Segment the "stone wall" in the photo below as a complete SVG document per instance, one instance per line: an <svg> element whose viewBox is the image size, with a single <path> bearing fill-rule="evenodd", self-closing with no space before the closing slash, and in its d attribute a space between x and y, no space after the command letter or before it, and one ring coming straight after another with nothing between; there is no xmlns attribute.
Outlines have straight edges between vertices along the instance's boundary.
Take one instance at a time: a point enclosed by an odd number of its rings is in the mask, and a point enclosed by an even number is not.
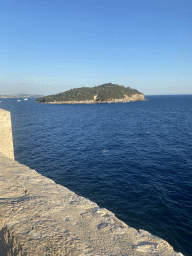
<svg viewBox="0 0 192 256"><path fill-rule="evenodd" d="M0 256L25 255L35 256L56 255L92 256L113 255L132 255L136 256L159 255L180 256L183 254L174 252L173 248L165 241L143 230L137 230L130 227L121 221L111 212L104 208L100 208L97 204L85 198L78 195L66 188L45 177L33 170L7 157L0 153Z"/></svg>
<svg viewBox="0 0 192 256"><path fill-rule="evenodd" d="M2 153L8 157L12 159L14 159L13 141L12 136L12 135L11 116L9 111L6 111L2 109L0 109L0 152Z"/></svg>

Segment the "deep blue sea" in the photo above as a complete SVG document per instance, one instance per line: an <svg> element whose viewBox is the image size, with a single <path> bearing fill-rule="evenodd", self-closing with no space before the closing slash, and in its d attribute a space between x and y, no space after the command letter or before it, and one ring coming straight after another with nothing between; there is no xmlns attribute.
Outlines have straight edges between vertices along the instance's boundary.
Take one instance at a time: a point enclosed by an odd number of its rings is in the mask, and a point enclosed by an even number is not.
<svg viewBox="0 0 192 256"><path fill-rule="evenodd" d="M79 195L83 196L97 203L100 207L104 207L115 213L117 217L129 225L137 229L143 229L168 241L176 251L180 251L186 256L192 255L192 95L169 96L146 96L147 101L139 102L112 104L78 105L51 105L35 103L35 99L17 101L17 99L1 99L0 108L11 111L15 157L17 161L24 164L70 189Z"/></svg>

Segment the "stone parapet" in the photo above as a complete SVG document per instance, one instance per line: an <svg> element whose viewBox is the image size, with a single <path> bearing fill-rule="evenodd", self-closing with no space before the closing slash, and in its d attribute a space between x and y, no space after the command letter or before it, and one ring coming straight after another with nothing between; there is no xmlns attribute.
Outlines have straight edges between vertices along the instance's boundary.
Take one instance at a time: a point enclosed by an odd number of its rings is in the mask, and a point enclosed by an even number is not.
<svg viewBox="0 0 192 256"><path fill-rule="evenodd" d="M6 111L2 109L0 109L0 152L7 156L8 157L12 159L14 159L14 153L13 144L12 131L11 120L11 116L9 111Z"/></svg>
<svg viewBox="0 0 192 256"><path fill-rule="evenodd" d="M183 254L174 252L173 248L165 241L143 230L137 230L130 227L121 221L111 212L104 208L100 208L97 204L83 197L79 196L73 192L36 172L36 171L24 166L0 153L0 256L22 255L39 256L58 255L91 256L122 255L147 256L147 255L180 256Z"/></svg>

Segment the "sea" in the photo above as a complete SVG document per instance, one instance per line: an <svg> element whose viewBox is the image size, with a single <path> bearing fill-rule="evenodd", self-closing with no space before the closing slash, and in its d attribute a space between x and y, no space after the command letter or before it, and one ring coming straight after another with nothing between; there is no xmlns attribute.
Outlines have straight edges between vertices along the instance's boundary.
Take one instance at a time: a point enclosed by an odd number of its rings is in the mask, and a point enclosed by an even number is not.
<svg viewBox="0 0 192 256"><path fill-rule="evenodd" d="M114 104L64 105L53 105L36 103L34 98L19 101L15 99L5 98L0 99L0 107L11 112L15 159L20 163L28 166L36 171L73 191L77 194L93 201L101 207L106 208L114 213L117 217L128 225L137 229L143 229L167 241L177 251L182 253L186 256L192 255L192 95L160 95L156 96L145 96L146 101Z"/></svg>

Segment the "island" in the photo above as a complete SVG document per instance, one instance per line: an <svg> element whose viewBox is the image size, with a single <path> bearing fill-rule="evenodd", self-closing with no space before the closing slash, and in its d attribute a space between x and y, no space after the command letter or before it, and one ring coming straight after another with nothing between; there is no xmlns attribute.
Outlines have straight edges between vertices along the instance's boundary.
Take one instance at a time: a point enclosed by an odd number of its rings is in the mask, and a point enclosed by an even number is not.
<svg viewBox="0 0 192 256"><path fill-rule="evenodd" d="M47 104L86 104L107 103L117 103L124 102L141 101L145 101L145 99L144 94L135 89L131 89L130 87L121 86L117 84L107 83L101 85L93 87L84 87L72 89L65 92L60 93L39 98L36 99L36 102Z"/></svg>

